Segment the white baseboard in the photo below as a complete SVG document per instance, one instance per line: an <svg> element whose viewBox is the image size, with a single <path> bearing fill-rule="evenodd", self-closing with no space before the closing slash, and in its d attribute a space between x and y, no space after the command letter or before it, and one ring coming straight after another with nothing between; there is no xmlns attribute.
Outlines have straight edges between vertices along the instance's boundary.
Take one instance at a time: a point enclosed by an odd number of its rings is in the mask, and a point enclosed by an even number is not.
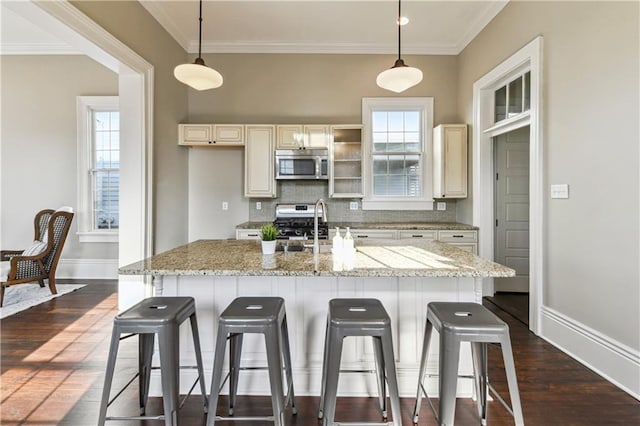
<svg viewBox="0 0 640 426"><path fill-rule="evenodd" d="M118 259L60 259L56 273L56 278L75 279L118 279Z"/></svg>
<svg viewBox="0 0 640 426"><path fill-rule="evenodd" d="M640 400L640 352L617 341L548 307L542 306L542 312L541 337L560 349L605 378L635 398Z"/></svg>

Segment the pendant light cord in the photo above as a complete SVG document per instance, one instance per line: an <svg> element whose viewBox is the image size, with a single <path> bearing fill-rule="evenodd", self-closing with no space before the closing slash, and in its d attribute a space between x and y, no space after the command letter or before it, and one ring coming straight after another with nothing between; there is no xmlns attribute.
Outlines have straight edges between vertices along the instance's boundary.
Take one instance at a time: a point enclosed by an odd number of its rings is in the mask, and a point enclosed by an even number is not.
<svg viewBox="0 0 640 426"><path fill-rule="evenodd" d="M203 22L202 15L202 0L200 0L199 11L199 47L198 58L201 58L201 54L202 26L202 20Z"/></svg>
<svg viewBox="0 0 640 426"><path fill-rule="evenodd" d="M398 30L398 60L402 59L401 58L401 0L399 0L398 3L398 16L397 20Z"/></svg>

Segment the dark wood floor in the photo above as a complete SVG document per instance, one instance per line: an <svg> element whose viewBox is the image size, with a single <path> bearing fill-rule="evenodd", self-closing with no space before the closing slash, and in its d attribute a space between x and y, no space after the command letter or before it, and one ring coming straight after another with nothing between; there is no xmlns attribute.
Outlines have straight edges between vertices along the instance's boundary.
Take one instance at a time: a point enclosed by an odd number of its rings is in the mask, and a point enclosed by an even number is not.
<svg viewBox="0 0 640 426"><path fill-rule="evenodd" d="M499 309L511 315L516 319L528 326L529 322L529 293L499 292L492 297L488 296L483 298L483 303L487 306L487 302L492 304Z"/></svg>
<svg viewBox="0 0 640 426"><path fill-rule="evenodd" d="M1 321L2 379L1 387L0 424L5 425L92 425L96 423L112 320L117 311L116 285L112 282L93 282L86 287L15 315ZM518 320L489 304L491 308L510 325L525 421L526 425L640 425L640 403L599 376L534 335ZM379 421L374 398L339 398L337 419L341 421ZM318 397L297 397L298 416L287 415L287 422L292 425L319 426L316 416ZM204 425L201 397L189 397L180 415L181 425ZM268 397L246 397L239 400L237 416L247 411L270 414L270 405ZM506 385L498 349L490 347L491 378L494 386L506 395ZM474 405L470 399L459 399L456 408L456 425L477 425ZM136 387L132 387L110 410L110 415L130 415L136 412ZM120 353L118 369L132 374L135 368L135 339L131 339ZM491 402L489 408L489 425L510 425L514 422L498 402ZM412 397L401 400L403 425L411 425L410 415L414 402ZM425 403L420 418L420 425L436 425ZM150 411L161 413L161 398L152 398ZM158 422L112 422L121 425L162 424ZM117 376L114 388L124 381L125 373ZM220 426L237 424L241 422L220 422Z"/></svg>

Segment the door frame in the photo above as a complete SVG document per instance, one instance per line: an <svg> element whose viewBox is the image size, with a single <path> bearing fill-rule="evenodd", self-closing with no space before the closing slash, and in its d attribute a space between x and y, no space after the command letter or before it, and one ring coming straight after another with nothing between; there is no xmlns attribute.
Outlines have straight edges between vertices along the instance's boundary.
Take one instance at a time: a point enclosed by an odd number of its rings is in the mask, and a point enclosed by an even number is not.
<svg viewBox="0 0 640 426"><path fill-rule="evenodd" d="M118 265L122 266L151 256L153 249L153 126L154 69L151 64L80 11L67 0L53 1L30 0L13 4L11 8L20 15L64 41L79 51L118 74L121 118L121 140L127 141L121 145L122 158L120 170L120 221ZM144 279L126 277L130 281L144 282ZM119 295L121 308L123 306L121 294ZM121 283L124 276L120 276Z"/></svg>
<svg viewBox="0 0 640 426"><path fill-rule="evenodd" d="M543 230L544 179L543 172L542 107L542 59L543 37L540 35L474 83L473 90L473 224L486 231L479 234L479 256L489 259L494 259L494 226L495 222L494 199L494 148L493 137L527 125L530 125L530 178L529 182L530 196L529 214L530 224L530 281L529 320L530 330L537 334L541 331L541 310L543 303L543 263L544 259ZM502 85L511 77L525 69L531 70L531 89L530 112L505 120L494 127L494 91ZM483 293L493 295L493 281L488 281Z"/></svg>

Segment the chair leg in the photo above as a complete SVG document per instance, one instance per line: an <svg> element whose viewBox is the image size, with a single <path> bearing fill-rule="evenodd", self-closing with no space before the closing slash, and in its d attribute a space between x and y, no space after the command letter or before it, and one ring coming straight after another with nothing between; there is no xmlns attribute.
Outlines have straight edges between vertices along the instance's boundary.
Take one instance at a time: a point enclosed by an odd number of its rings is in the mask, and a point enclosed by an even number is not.
<svg viewBox="0 0 640 426"><path fill-rule="evenodd" d="M98 426L104 426L106 419L107 407L109 402L110 394L116 362L118 349L119 345L120 333L118 328L114 326L112 333L111 343L110 344L106 370L100 407L99 411Z"/></svg>
<svg viewBox="0 0 640 426"><path fill-rule="evenodd" d="M401 426L401 414L397 378L391 333L390 329L381 337L384 357L384 362L386 370L386 376L388 384L392 412L393 414L393 426Z"/></svg>
<svg viewBox="0 0 640 426"><path fill-rule="evenodd" d="M219 397L219 391L222 373L223 364L226 346L227 331L223 324L219 324L216 340L215 352L213 370L211 385L211 389L209 397L209 405L206 426L214 426L215 422L217 405Z"/></svg>
<svg viewBox="0 0 640 426"><path fill-rule="evenodd" d="M196 314L195 315L195 311L190 317L190 322L194 344L194 348L196 357L196 362L198 370L199 379L201 392L203 397L204 409L205 414L207 413L208 405L206 390L202 357Z"/></svg>
<svg viewBox="0 0 640 426"><path fill-rule="evenodd" d="M241 365L241 356L243 341L243 333L234 333L230 335L229 344L230 349L229 360L229 415L233 415L236 404L238 383L239 379L239 373Z"/></svg>
<svg viewBox="0 0 640 426"><path fill-rule="evenodd" d="M373 336L372 340L374 351L374 357L376 364L376 376L378 388L378 395L380 408L382 417L386 419L387 418L386 395L385 368L385 361L383 353L381 337Z"/></svg>
<svg viewBox="0 0 640 426"><path fill-rule="evenodd" d="M146 415L146 404L148 399L152 362L155 334L153 333L146 334L138 334L139 344L139 393L140 415Z"/></svg>
<svg viewBox="0 0 640 426"><path fill-rule="evenodd" d="M179 392L179 332L178 326L166 327L158 333L159 346L161 370L161 376L163 395L164 416L165 426L177 426L178 422Z"/></svg>
<svg viewBox="0 0 640 426"><path fill-rule="evenodd" d="M38 281L40 288L44 288L45 284L43 279L42 279L38 280Z"/></svg>
<svg viewBox="0 0 640 426"><path fill-rule="evenodd" d="M57 290L55 284L55 276L51 275L50 275L48 280L49 282L49 288L52 294L57 294Z"/></svg>
<svg viewBox="0 0 640 426"><path fill-rule="evenodd" d="M487 344L479 342L472 342L471 345L473 364L475 389L476 393L478 414L482 425L486 425L487 421L487 395L488 377L487 354Z"/></svg>
<svg viewBox="0 0 640 426"><path fill-rule="evenodd" d="M275 426L284 426L284 394L282 376L282 362L281 351L282 345L280 341L280 332L279 327L271 327L265 333L265 339L267 355L267 361L269 374L273 413Z"/></svg>
<svg viewBox="0 0 640 426"><path fill-rule="evenodd" d="M506 334L501 339L501 345L505 369L510 396L512 409L516 426L523 426L524 422L523 417L519 393L515 368L511 345L509 335L507 330Z"/></svg>
<svg viewBox="0 0 640 426"><path fill-rule="evenodd" d="M319 406L318 415L318 419L322 419L324 414L324 405L326 389L327 372L329 352L329 342L328 338L329 334L329 324L327 320L327 324L325 330L324 348L323 355L322 371L321 384L321 389Z"/></svg>
<svg viewBox="0 0 640 426"><path fill-rule="evenodd" d="M426 324L422 349L421 361L418 378L417 392L416 397L416 402L413 413L413 423L418 423L418 418L421 406L423 395L421 387L423 383L428 359L429 349L433 327L431 323L427 320Z"/></svg>
<svg viewBox="0 0 640 426"><path fill-rule="evenodd" d="M4 285L0 285L0 307L4 306L3 305L5 291L5 287Z"/></svg>
<svg viewBox="0 0 640 426"><path fill-rule="evenodd" d="M322 422L323 426L331 426L334 424L336 403L338 382L340 369L341 357L343 342L344 337L331 327L328 327L328 337L327 342L330 347L327 351L327 364L325 368L326 372L326 381Z"/></svg>
<svg viewBox="0 0 640 426"><path fill-rule="evenodd" d="M440 341L439 378L440 389L439 412L439 421L441 425L454 425L458 373L458 368L460 348L460 342L454 335L447 335L446 329L440 332Z"/></svg>
<svg viewBox="0 0 640 426"><path fill-rule="evenodd" d="M283 344L282 351L283 349L284 354L283 356L285 364L285 369L287 380L287 388L291 404L292 414L297 414L297 409L295 403L295 396L293 380L291 356L289 338L286 313L282 321L281 330L281 337Z"/></svg>

